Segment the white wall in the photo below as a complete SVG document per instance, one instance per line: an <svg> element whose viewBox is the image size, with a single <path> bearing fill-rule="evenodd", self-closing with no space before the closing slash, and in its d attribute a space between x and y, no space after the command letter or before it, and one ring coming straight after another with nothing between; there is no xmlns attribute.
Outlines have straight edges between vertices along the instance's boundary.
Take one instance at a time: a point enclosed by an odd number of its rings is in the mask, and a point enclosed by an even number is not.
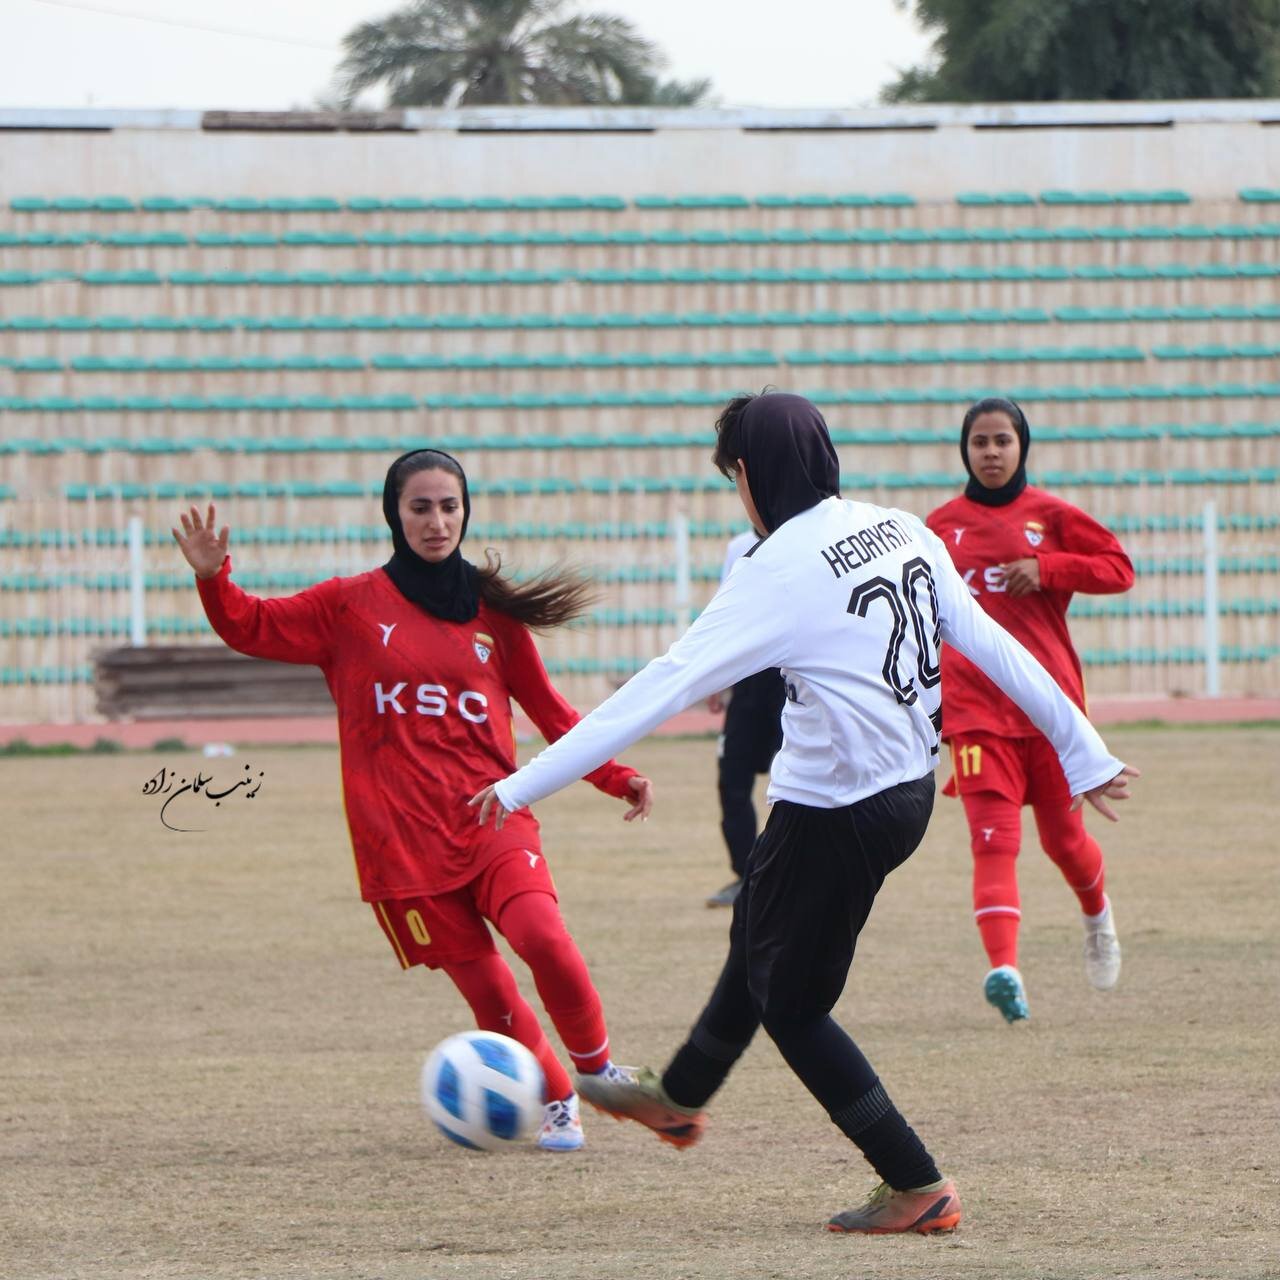
<svg viewBox="0 0 1280 1280"><path fill-rule="evenodd" d="M1155 104L1033 104L975 107L919 107L840 112L788 111L488 110L395 112L408 132L234 132L203 130L199 113L0 111L0 199L21 195L157 194L216 195L637 194L908 191L919 199L946 199L963 190L1075 188L1140 189L1178 187L1199 198L1232 198L1241 187L1280 184L1280 101ZM330 127L342 118L316 116L312 120Z"/></svg>

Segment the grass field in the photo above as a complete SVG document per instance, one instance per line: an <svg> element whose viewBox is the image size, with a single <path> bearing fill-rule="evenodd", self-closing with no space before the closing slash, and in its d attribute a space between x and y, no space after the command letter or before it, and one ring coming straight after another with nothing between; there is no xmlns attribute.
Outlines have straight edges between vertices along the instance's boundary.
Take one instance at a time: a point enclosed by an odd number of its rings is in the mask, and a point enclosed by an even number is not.
<svg viewBox="0 0 1280 1280"><path fill-rule="evenodd" d="M713 1278L1264 1277L1280 1275L1280 1237L1272 1220L1280 1142L1280 867L1276 836L1277 729L1109 730L1109 743L1146 773L1118 828L1098 820L1126 962L1119 989L1103 996L1084 984L1075 902L1033 843L1022 854L1023 956L1033 1022L1008 1029L980 998L984 963L968 910L968 848L959 805L941 800L925 847L885 885L837 1011L961 1192L967 1219L953 1236L867 1239L824 1233L825 1218L859 1200L875 1178L760 1036L716 1100L702 1144L678 1153L637 1127L589 1115L584 1153L480 1155L447 1144L422 1117L415 1092L423 1052L469 1019L445 978L401 971L355 888L332 750L252 750L225 761L145 754L0 761L6 808L0 845L0 1277L92 1277L544 1277L565 1280ZM623 826L620 805L582 785L540 807L545 843L569 919L604 997L618 1059L663 1064L700 1008L722 961L729 914L705 910L701 899L726 879L714 804L711 742L647 743L627 757L656 779L660 808L645 827ZM266 774L258 796L177 801L168 812L204 834L166 831L143 784L162 766L210 772L221 790L248 764Z"/></svg>

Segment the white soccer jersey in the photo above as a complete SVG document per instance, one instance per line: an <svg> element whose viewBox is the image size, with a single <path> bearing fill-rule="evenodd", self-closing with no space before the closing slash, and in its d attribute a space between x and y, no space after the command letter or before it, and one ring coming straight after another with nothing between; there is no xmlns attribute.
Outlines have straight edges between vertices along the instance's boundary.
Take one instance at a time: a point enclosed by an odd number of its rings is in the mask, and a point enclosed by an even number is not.
<svg viewBox="0 0 1280 1280"><path fill-rule="evenodd" d="M826 809L844 806L929 772L937 763L940 726L940 642L945 640L981 668L1043 731L1059 754L1072 795L1100 786L1118 774L1123 764L1108 753L1099 735L1033 657L976 604L941 542L916 516L834 496L792 518L734 566L728 578L686 634L554 744L497 786L497 796L508 810L523 808L579 778L692 703L766 667L780 667L788 692L782 719L784 741L772 764L768 797Z"/></svg>

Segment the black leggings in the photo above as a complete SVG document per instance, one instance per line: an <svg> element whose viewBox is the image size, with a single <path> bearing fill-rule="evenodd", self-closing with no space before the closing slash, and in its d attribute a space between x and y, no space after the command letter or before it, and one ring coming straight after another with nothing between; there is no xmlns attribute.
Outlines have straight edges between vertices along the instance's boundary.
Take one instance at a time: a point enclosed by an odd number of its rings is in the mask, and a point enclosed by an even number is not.
<svg viewBox="0 0 1280 1280"><path fill-rule="evenodd" d="M782 741L781 714L785 699L785 689L779 670L771 668L740 681L734 686L726 714L718 766L718 788L721 810L721 827L734 874L740 878L744 876L748 856L757 836L757 819L752 797L756 775L769 773L772 760Z"/></svg>
<svg viewBox="0 0 1280 1280"><path fill-rule="evenodd" d="M901 1189L937 1181L937 1166L886 1095L869 1061L829 1014L844 987L858 937L885 877L914 851L923 836L932 808L935 783L931 774L833 811L780 801L773 806L765 831L750 854L743 890L735 904L729 954L711 998L664 1075L664 1086L677 1104L701 1107L719 1088L761 1024L793 1070L844 1133L858 1145L885 1181Z"/></svg>

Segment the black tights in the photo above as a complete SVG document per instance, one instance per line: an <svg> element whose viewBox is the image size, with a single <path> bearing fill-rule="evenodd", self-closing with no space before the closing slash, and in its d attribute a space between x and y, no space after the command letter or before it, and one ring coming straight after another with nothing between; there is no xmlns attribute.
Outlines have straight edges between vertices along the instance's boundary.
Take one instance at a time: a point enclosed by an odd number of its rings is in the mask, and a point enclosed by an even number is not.
<svg viewBox="0 0 1280 1280"><path fill-rule="evenodd" d="M821 811L782 802L774 806L766 831L752 853L747 880L735 906L728 958L711 997L685 1043L673 1057L662 1083L674 1103L701 1108L721 1085L761 1024L795 1073L839 1127L859 1147L880 1176L895 1189L910 1189L937 1181L940 1175L933 1159L887 1095L865 1055L829 1014L843 987L857 937L885 875L904 860L917 845L932 805L932 777L926 783L908 783L843 810Z"/></svg>

